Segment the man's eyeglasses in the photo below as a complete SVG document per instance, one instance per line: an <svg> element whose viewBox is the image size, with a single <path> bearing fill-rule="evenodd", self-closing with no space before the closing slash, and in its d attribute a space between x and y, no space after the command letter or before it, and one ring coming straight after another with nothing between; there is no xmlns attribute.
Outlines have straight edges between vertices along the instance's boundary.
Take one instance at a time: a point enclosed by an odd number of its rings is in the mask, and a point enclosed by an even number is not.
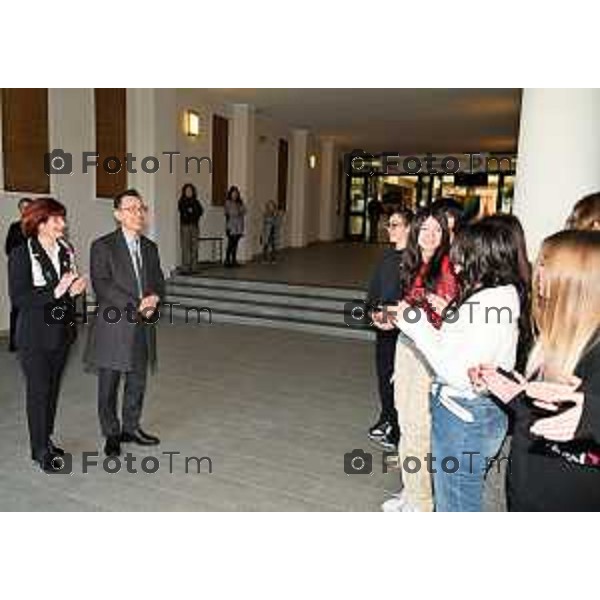
<svg viewBox="0 0 600 600"><path fill-rule="evenodd" d="M127 212L131 214L137 214L135 213L143 214L147 213L148 209L148 207L147 206L143 206L139 207L135 206L137 207L122 207L120 210Z"/></svg>

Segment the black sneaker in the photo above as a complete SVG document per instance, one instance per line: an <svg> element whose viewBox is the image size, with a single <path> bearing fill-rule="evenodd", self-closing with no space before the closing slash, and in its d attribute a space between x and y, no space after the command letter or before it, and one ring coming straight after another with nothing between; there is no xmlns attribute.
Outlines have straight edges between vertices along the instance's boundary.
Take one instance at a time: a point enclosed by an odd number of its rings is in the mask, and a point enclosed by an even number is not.
<svg viewBox="0 0 600 600"><path fill-rule="evenodd" d="M390 430L382 437L376 440L385 450L392 451L397 451L400 436L398 428L390 425Z"/></svg>
<svg viewBox="0 0 600 600"><path fill-rule="evenodd" d="M384 419L380 419L376 424L369 429L368 437L372 440L378 441L385 436L390 432L392 428L392 424L388 421Z"/></svg>

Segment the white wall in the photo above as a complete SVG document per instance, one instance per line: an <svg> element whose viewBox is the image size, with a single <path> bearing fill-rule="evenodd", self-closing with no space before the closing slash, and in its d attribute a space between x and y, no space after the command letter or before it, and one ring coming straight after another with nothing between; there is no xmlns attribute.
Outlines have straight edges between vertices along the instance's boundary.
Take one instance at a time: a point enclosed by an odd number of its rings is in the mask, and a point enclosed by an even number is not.
<svg viewBox="0 0 600 600"><path fill-rule="evenodd" d="M53 175L50 179L50 194L66 205L71 237L76 247L81 271L88 272L89 248L92 240L113 228L112 204L109 200L95 198L95 177L93 173L86 175L81 174L81 169L74 169L73 175ZM60 148L73 153L75 167L75 156L85 150L93 150L95 146L93 93L93 89L49 89L49 148ZM0 189L0 239L4 241L8 226L18 215L16 205L19 198L31 194L6 192ZM7 284L6 260L0 260L0 330L6 330L8 326L9 305ZM0 152L0 170L3 174L2 156Z"/></svg>
<svg viewBox="0 0 600 600"><path fill-rule="evenodd" d="M319 240L320 228L319 224L321 208L321 174L322 164L319 140L314 135L308 134L307 155L304 160L307 171L307 181L306 200L307 204L305 216L306 239L309 244ZM308 165L308 155L315 154L317 158L316 167L311 169Z"/></svg>
<svg viewBox="0 0 600 600"><path fill-rule="evenodd" d="M138 174L128 174L128 186L139 188L150 206L151 227L148 234L159 243L163 268L167 274L177 263L179 255L177 200L183 183L191 182L197 187L205 212L201 225L201 234L207 236L224 236L223 207L211 205L211 176L206 160L198 173L193 162L186 175L184 156L211 157L212 115L216 113L227 118L232 118L231 106L206 103L202 89L127 89L127 150L136 155ZM50 179L50 194L66 205L71 238L77 250L80 271L89 272L89 248L94 239L114 229L111 199L98 199L95 194L95 173L92 168L88 174L81 173L81 152L95 150L94 96L93 89L49 89L49 148L60 148L73 154L74 166L72 175L52 175ZM287 196L288 210L284 220L281 243L284 248L292 244L292 215L294 211L291 174L294 159L291 129L262 115L256 115L254 122L255 149L253 186L254 198L249 198L249 236L244 242L247 256L259 253L264 205L270 199L277 200L277 169L278 139L288 139L290 154L289 159ZM318 154L317 169L308 169L308 156L296 157L305 165L306 205L303 209L300 236L304 244L319 240L321 169L319 140L308 134L307 151ZM31 194L5 192L2 181L3 167L0 147L0 240L4 241L10 223L18 217L17 199ZM6 260L0 260L0 331L7 329L9 311ZM202 129L200 137L193 138L186 135L184 123L185 111L191 108L200 113ZM159 156L161 167L157 174L147 174L141 171L140 161L146 155ZM178 150L182 155L173 158L173 174L169 173L169 158L160 153ZM201 250L208 259L209 249L208 245Z"/></svg>
<svg viewBox="0 0 600 600"><path fill-rule="evenodd" d="M256 200L255 205L258 209L252 217L257 222L254 230L258 232L259 238L262 231L262 216L266 202L270 200L277 202L277 179L279 139L285 139L288 143L288 148L291 152L291 133L285 126L257 115L255 128L256 140L255 175L255 190ZM290 243L290 214L289 209L291 198L291 181L290 174L291 166L288 160L287 204L288 209L283 218L280 236L280 247L288 247ZM254 246L259 252L260 248L259 239L254 239Z"/></svg>
<svg viewBox="0 0 600 600"><path fill-rule="evenodd" d="M254 255L260 252L260 236L262 229L262 214L265 202L270 199L277 200L277 159L279 138L289 139L290 133L287 127L263 116L256 114L254 126L255 147L254 168L254 197L245 199L248 205L247 227L248 235L241 243L247 247L247 255ZM207 103L202 89L177 89L176 93L177 115L177 146L184 156L212 157L212 119L214 114L229 118L230 144L229 151L231 164L232 146L233 113L232 107L225 104ZM201 224L201 234L205 236L224 236L224 215L222 206L213 206L211 198L212 178L206 161L202 162L201 173L196 173L193 163L190 167L190 173L186 174L184 161L180 161L177 173L177 186L179 191L184 183L191 182L196 186L205 211ZM200 136L192 138L186 135L184 126L185 112L191 108L200 114L201 130ZM284 218L281 240L283 246L289 245L288 219ZM201 258L208 258L210 253L210 245L205 245L201 250ZM288 206L290 201L290 186L288 180ZM236 185L236 181L230 181L228 185Z"/></svg>
<svg viewBox="0 0 600 600"><path fill-rule="evenodd" d="M212 157L212 120L214 113L230 119L231 115L230 106L206 103L201 89L176 89L176 116L177 130L176 134L177 148L183 156ZM211 198L212 175L209 171L208 162L202 161L199 174L195 162L190 163L187 175L185 169L185 160L180 160L177 164L177 197L172 200L176 202L183 185L188 182L195 185L205 212L201 222L201 236L224 236L224 223L223 208L219 206L213 206ZM196 137L191 137L186 134L184 121L186 110L194 110L199 113L201 128L200 135ZM205 258L209 256L210 247L202 245L200 258Z"/></svg>

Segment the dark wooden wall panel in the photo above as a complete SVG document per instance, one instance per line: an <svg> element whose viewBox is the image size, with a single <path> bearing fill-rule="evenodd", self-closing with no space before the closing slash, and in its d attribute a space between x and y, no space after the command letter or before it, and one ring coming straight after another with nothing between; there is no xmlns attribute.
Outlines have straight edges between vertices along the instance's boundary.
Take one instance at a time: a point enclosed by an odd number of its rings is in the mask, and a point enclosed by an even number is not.
<svg viewBox="0 0 600 600"><path fill-rule="evenodd" d="M288 143L285 139L280 139L279 142L277 168L277 203L279 209L285 211L287 204L287 192L288 170Z"/></svg>
<svg viewBox="0 0 600 600"><path fill-rule="evenodd" d="M2 138L4 177L4 186L6 190L11 191L48 194L50 190L49 178L44 169L44 157L49 152L48 129L48 90L44 88L4 88L0 91L2 98Z"/></svg>
<svg viewBox="0 0 600 600"><path fill-rule="evenodd" d="M95 96L96 150L99 154L96 172L96 196L103 198L110 198L127 188L127 174L125 162L127 140L126 119L126 88L96 88ZM103 168L103 161L108 157L118 157L122 167L118 173L110 173ZM111 169L115 163L110 163ZM135 168L140 168L138 163Z"/></svg>
<svg viewBox="0 0 600 600"><path fill-rule="evenodd" d="M228 186L228 146L229 126L228 119L215 114L212 121L212 205L223 206Z"/></svg>

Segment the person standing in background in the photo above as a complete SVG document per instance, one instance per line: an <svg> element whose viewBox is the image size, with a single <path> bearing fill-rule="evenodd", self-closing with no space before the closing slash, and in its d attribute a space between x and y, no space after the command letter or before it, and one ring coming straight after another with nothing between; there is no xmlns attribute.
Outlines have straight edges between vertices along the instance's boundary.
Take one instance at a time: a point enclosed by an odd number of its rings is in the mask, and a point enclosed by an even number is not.
<svg viewBox="0 0 600 600"><path fill-rule="evenodd" d="M165 285L157 245L143 234L147 220L147 207L138 191L130 189L116 195L114 202L114 216L120 226L117 230L95 240L91 247L90 274L98 305L98 317L90 331L84 361L98 373L98 410L102 433L106 440L104 451L107 456L119 456L121 451L120 444L130 442L140 445L159 445L159 438L143 431L140 427L148 366L154 367L156 362L156 332L154 326L158 305L164 294ZM125 382L121 424L117 415L119 385L123 374ZM120 320L114 321L115 310L120 312ZM109 321L106 315L113 315Z"/></svg>
<svg viewBox="0 0 600 600"><path fill-rule="evenodd" d="M381 217L382 213L382 207L380 202L376 198L372 198L369 202L367 206L368 217L369 221L369 236L368 241L373 243L378 241L378 233L379 221Z"/></svg>
<svg viewBox="0 0 600 600"><path fill-rule="evenodd" d="M430 208L433 212L442 212L446 217L451 245L456 234L465 223L465 212L461 204L453 198L447 197L443 197L433 202Z"/></svg>
<svg viewBox="0 0 600 600"><path fill-rule="evenodd" d="M5 242L5 251L8 258L13 249L25 243L26 239L22 229L22 222L24 211L33 201L29 198L20 198L18 205L21 218L10 225ZM13 305L10 312L9 350L9 352L16 352L16 347L15 336L18 308Z"/></svg>
<svg viewBox="0 0 600 600"><path fill-rule="evenodd" d="M239 266L237 259L237 251L240 239L244 236L244 231L246 208L240 194L238 186L231 186L227 193L224 208L226 223L226 232L228 240L226 252L225 267L235 267Z"/></svg>
<svg viewBox="0 0 600 600"><path fill-rule="evenodd" d="M197 268L198 252L199 222L204 212L203 208L197 197L197 192L196 187L189 183L184 185L178 203L178 208L180 219L180 236L182 256L182 270L185 272L192 272Z"/></svg>
<svg viewBox="0 0 600 600"><path fill-rule="evenodd" d="M276 263L276 252L282 213L278 210L274 200L269 200L266 205L263 217L263 233L262 237L263 259L265 262Z"/></svg>

